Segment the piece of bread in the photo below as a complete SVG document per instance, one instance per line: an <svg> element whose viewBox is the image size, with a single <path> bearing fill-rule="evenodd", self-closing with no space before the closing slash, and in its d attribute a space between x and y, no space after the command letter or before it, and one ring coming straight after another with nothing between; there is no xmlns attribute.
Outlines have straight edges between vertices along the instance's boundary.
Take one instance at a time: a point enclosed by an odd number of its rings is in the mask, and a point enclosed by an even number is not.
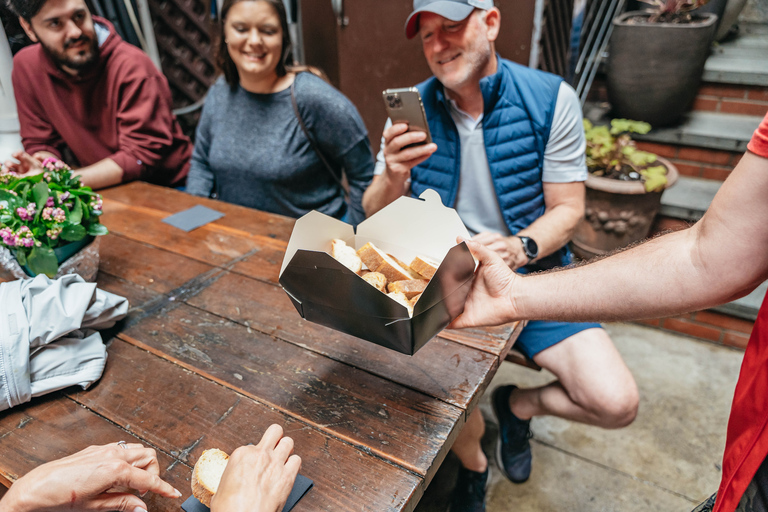
<svg viewBox="0 0 768 512"><path fill-rule="evenodd" d="M423 279L413 279L411 280L406 280L390 282L387 286L387 290L390 292L402 292L409 300L415 296L422 293L428 284L428 281Z"/></svg>
<svg viewBox="0 0 768 512"><path fill-rule="evenodd" d="M386 295L391 298L407 308L410 317L413 315L413 308L410 304L406 296L401 292L391 292Z"/></svg>
<svg viewBox="0 0 768 512"><path fill-rule="evenodd" d="M439 263L426 257L422 257L416 256L409 266L410 268L424 278L428 279L432 279L439 266Z"/></svg>
<svg viewBox="0 0 768 512"><path fill-rule="evenodd" d="M423 279L421 275L420 275L409 267L409 265L400 260L396 257L393 255L388 253L388 257L389 256L408 272L411 277L411 279Z"/></svg>
<svg viewBox="0 0 768 512"><path fill-rule="evenodd" d="M378 272L369 272L363 276L363 279L370 284L382 292L386 293L387 282L386 277L382 274Z"/></svg>
<svg viewBox="0 0 768 512"><path fill-rule="evenodd" d="M359 256L368 269L384 274L388 281L395 281L412 279L410 273L388 255L375 246L374 244L369 242L357 251L358 256Z"/></svg>
<svg viewBox="0 0 768 512"><path fill-rule="evenodd" d="M346 244L343 240L337 239L333 239L331 242L331 253L332 257L354 272L359 274L362 269L362 260L354 249Z"/></svg>
<svg viewBox="0 0 768 512"><path fill-rule="evenodd" d="M420 298L422 294L418 294L414 296L409 300L409 304L414 308L417 302Z"/></svg>
<svg viewBox="0 0 768 512"><path fill-rule="evenodd" d="M193 495L204 505L210 507L210 502L217 490L223 473L227 465L229 455L218 449L210 449L204 451L196 463L192 474L191 483Z"/></svg>

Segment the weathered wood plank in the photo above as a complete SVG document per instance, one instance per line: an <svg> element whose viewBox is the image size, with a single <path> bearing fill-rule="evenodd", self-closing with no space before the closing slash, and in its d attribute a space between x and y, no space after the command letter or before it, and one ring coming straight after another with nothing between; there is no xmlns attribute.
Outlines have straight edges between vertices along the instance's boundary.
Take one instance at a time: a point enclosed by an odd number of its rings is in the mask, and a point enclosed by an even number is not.
<svg viewBox="0 0 768 512"><path fill-rule="evenodd" d="M111 234L102 237L100 248L100 271L118 277L159 294L166 294L198 276L214 268L210 265L122 237Z"/></svg>
<svg viewBox="0 0 768 512"><path fill-rule="evenodd" d="M303 460L301 473L315 481L315 487L302 510L352 511L359 510L395 511L416 502L424 487L423 480L415 475L327 435L308 425L120 340L116 340L110 347L108 365L100 382L87 391L73 391L69 395L78 402L192 466L205 449L218 448L230 453L239 446L257 442L268 426L274 423L280 424L295 443L295 451Z"/></svg>
<svg viewBox="0 0 768 512"><path fill-rule="evenodd" d="M286 342L278 340L195 308L182 304L174 309L149 316L120 334L120 338L180 364L257 400L266 403L352 444L359 446L421 475L431 475L434 460L441 460L464 421L463 411L446 403Z"/></svg>
<svg viewBox="0 0 768 512"><path fill-rule="evenodd" d="M497 368L498 358L486 352L436 337L412 357L379 346L302 319L283 290L277 287L236 274L225 274L198 295L187 300L189 304L260 331L280 338L359 368L466 409L474 406L473 398L478 400Z"/></svg>
<svg viewBox="0 0 768 512"><path fill-rule="evenodd" d="M0 467L0 482L7 486L39 465L74 453L92 445L102 445L122 440L147 444L119 427L57 393L46 397L38 398L29 403L4 412L0 417ZM180 464L163 452L159 450L160 476L183 493L183 498L171 499L149 494L144 499L150 510L161 512L179 511L182 501L191 494L189 479L191 472L191 467Z"/></svg>
<svg viewBox="0 0 768 512"><path fill-rule="evenodd" d="M114 276L102 271L97 275L97 285L100 289L128 298L131 310L149 301L157 298L158 294L127 281L119 277Z"/></svg>
<svg viewBox="0 0 768 512"><path fill-rule="evenodd" d="M246 254L255 247L254 241L249 238L212 229L206 226L187 232L162 222L162 219L168 215L158 210L138 209L118 202L105 200L102 221L112 233L134 240L186 256L192 259L213 265L220 266Z"/></svg>
<svg viewBox="0 0 768 512"><path fill-rule="evenodd" d="M264 247L256 253L244 258L231 267L232 271L240 274L274 284L278 286L279 275L285 253L284 249L276 249L268 247Z"/></svg>
<svg viewBox="0 0 768 512"><path fill-rule="evenodd" d="M439 337L450 340L488 352L500 358L504 358L524 326L525 323L515 322L500 326L464 329L457 330L451 329L447 329L441 332Z"/></svg>
<svg viewBox="0 0 768 512"><path fill-rule="evenodd" d="M224 217L207 226L215 229L230 230L234 233L265 237L285 242L289 239L295 220L290 218L220 201L194 196L168 188L140 182L133 183L104 191L103 195L106 199L142 209L149 209L158 211L162 217L185 210L200 204L225 214Z"/></svg>

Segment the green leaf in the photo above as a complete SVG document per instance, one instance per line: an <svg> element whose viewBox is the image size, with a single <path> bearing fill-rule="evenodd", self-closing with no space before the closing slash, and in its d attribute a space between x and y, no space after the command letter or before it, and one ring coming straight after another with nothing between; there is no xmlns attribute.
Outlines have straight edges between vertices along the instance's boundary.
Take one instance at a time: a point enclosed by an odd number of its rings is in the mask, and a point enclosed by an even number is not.
<svg viewBox="0 0 768 512"><path fill-rule="evenodd" d="M67 241L78 241L82 239L86 236L86 229L82 225L66 224L63 228L61 233L60 238Z"/></svg>
<svg viewBox="0 0 768 512"><path fill-rule="evenodd" d="M645 179L645 188L647 192L662 191L668 182L666 175L667 169L663 166L655 166L642 170L641 173Z"/></svg>
<svg viewBox="0 0 768 512"><path fill-rule="evenodd" d="M99 223L96 223L89 226L87 231L88 235L93 236L100 236L105 235L109 233L108 229L103 225Z"/></svg>
<svg viewBox="0 0 768 512"><path fill-rule="evenodd" d="M33 199L37 207L38 217L45 206L48 199L50 193L48 188L47 183L41 181L36 184L32 189L32 195Z"/></svg>
<svg viewBox="0 0 768 512"><path fill-rule="evenodd" d="M69 222L73 224L80 224L83 216L83 206L81 201L79 198L75 198L75 203L73 208L71 212L69 213L68 218Z"/></svg>
<svg viewBox="0 0 768 512"><path fill-rule="evenodd" d="M58 269L58 262L53 250L48 247L43 246L39 247L34 247L27 258L29 268L36 274L44 274L51 278L54 278Z"/></svg>

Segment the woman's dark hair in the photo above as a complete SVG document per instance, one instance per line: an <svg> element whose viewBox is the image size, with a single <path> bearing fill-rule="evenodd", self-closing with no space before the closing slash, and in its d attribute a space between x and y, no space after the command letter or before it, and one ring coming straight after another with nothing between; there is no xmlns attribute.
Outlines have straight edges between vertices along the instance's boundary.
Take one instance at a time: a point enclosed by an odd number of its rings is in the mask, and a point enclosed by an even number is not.
<svg viewBox="0 0 768 512"><path fill-rule="evenodd" d="M47 1L48 0L7 0L6 4L11 11L18 16L29 22L31 18L37 15Z"/></svg>
<svg viewBox="0 0 768 512"><path fill-rule="evenodd" d="M225 0L220 13L220 34L218 47L216 55L216 63L223 73L228 84L232 87L236 87L239 83L239 74L235 65L229 53L225 40L225 25L228 12L233 5L245 1L262 1L272 6L275 10L279 18L282 31L282 56L276 68L277 75L281 77L286 75L293 63L292 45L289 30L286 11L282 0Z"/></svg>

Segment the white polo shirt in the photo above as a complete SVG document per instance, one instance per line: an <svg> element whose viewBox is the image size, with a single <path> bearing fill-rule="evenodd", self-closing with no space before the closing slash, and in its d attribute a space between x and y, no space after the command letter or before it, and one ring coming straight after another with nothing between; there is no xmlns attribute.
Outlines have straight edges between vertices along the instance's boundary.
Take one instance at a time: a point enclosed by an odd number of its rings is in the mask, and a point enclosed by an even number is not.
<svg viewBox="0 0 768 512"><path fill-rule="evenodd" d="M459 185L455 208L471 235L484 231L500 233L507 236L511 234L504 221L495 191L485 150L482 124L483 114L476 119L459 109L454 101L450 100L450 114L457 128L460 139L461 160ZM549 140L545 149L541 181L549 183L567 183L587 180L587 173L585 158L586 141L584 135L580 102L573 88L563 81L558 91ZM386 166L383 155L384 141L382 136L381 148L378 154L374 174L378 175L384 172ZM385 129L393 124L388 118Z"/></svg>

